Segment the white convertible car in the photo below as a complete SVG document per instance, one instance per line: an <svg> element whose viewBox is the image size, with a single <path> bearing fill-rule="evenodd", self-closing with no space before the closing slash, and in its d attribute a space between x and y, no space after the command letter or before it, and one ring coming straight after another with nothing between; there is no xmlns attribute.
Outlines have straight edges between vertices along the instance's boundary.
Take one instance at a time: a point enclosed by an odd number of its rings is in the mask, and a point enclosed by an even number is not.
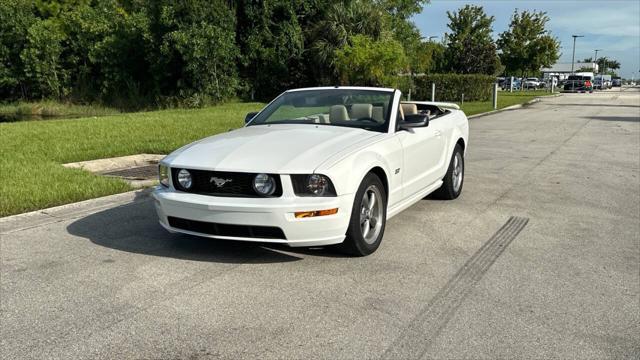
<svg viewBox="0 0 640 360"><path fill-rule="evenodd" d="M280 95L259 112L247 114L245 127L207 138L182 147L164 158L160 164L160 184L153 193L160 224L170 231L213 238L286 244L290 246L316 246L339 244L348 253L361 256L374 252L380 246L387 220L431 193L443 199L456 199L463 187L464 157L468 143L468 119L455 104L401 100L401 92L395 89L360 87L319 87L290 90Z"/></svg>

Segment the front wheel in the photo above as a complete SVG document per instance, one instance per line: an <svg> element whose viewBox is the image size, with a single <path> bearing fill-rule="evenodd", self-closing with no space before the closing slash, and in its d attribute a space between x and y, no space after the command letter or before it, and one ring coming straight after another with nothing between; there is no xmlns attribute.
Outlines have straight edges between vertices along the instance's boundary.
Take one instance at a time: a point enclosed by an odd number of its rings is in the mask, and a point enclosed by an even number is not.
<svg viewBox="0 0 640 360"><path fill-rule="evenodd" d="M464 180L464 151L460 145L456 145L454 149L450 163L442 185L439 189L434 192L434 197L445 200L449 200L456 199L461 193Z"/></svg>
<svg viewBox="0 0 640 360"><path fill-rule="evenodd" d="M342 251L351 255L358 256L366 256L376 251L380 244L384 233L386 222L386 194L385 189L379 177L372 173L368 173L364 178L357 192L355 197L349 225L344 242L340 246Z"/></svg>

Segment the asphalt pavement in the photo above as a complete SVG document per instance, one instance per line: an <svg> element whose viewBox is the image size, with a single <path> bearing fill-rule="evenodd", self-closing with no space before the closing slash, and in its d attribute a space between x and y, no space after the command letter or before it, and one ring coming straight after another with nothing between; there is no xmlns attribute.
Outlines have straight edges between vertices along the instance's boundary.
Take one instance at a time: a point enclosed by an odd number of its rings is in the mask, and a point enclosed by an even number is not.
<svg viewBox="0 0 640 360"><path fill-rule="evenodd" d="M567 94L522 108L472 119L463 195L455 201L423 200L389 221L381 248L374 255L353 259L323 248L301 249L212 240L166 233L157 223L151 200L145 192L123 194L32 214L0 219L0 359L182 358L186 359L247 358L442 358L640 358L640 91L632 89L589 94Z"/></svg>

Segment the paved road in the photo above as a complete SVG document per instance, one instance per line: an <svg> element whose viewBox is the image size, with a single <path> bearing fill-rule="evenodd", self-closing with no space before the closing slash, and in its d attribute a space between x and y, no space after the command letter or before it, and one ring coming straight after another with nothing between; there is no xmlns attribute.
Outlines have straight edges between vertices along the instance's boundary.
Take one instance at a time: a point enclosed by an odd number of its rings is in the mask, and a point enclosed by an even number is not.
<svg viewBox="0 0 640 360"><path fill-rule="evenodd" d="M44 213L1 221L1 325L0 330L1 358L288 358L640 358L640 92L629 90L621 93L573 94L546 100L526 108L473 119L465 187L462 198L452 202L425 199L390 221L380 251L366 258L346 258L322 249L295 250L229 242L217 242L166 233L157 224L148 196L127 194Z"/></svg>

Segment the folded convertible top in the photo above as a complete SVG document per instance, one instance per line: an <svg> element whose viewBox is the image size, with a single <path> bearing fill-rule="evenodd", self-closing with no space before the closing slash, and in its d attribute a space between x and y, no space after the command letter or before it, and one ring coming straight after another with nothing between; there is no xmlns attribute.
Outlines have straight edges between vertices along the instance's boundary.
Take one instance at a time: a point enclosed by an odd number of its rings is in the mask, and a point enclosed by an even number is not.
<svg viewBox="0 0 640 360"><path fill-rule="evenodd" d="M442 108L452 109L456 110L460 110L460 108L457 104L453 103L445 102L439 102L419 101L404 101L401 103L409 103L427 105L431 105L436 106Z"/></svg>

